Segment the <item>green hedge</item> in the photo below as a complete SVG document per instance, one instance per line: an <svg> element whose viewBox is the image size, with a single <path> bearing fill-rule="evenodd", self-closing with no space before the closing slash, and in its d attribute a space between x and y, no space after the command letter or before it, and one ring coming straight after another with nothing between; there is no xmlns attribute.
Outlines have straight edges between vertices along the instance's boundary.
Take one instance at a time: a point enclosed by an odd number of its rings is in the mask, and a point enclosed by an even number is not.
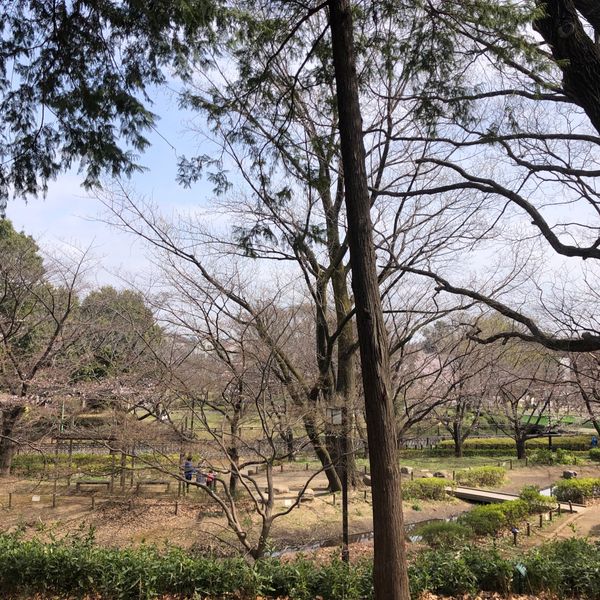
<svg viewBox="0 0 600 600"><path fill-rule="evenodd" d="M554 486L553 490L558 500L565 502L572 501L570 502L585 503L588 499L600 497L600 479L594 478L582 478L580 479L571 479L561 480Z"/></svg>
<svg viewBox="0 0 600 600"><path fill-rule="evenodd" d="M502 467L484 466L482 467L476 467L468 469L456 471L455 475L455 479L457 483L470 486L496 486L502 484L506 475L506 470Z"/></svg>
<svg viewBox="0 0 600 600"><path fill-rule="evenodd" d="M372 598L371 564L367 561L349 566L339 561L310 561L304 558L283 562L273 559L264 560L251 565L242 560L225 560L200 557L177 548L169 548L160 553L155 548L115 549L95 547L90 539L46 544L5 534L0 536L0 597L38 593L47 597L69 598L96 597L106 600L150 600L167 594L184 599L204 597L249 600L259 595L267 598L284 597L294 600L311 600L317 597L327 600L368 600ZM598 545L583 539L571 539L551 543L507 559L494 549L470 547L428 550L417 555L409 568L411 595L415 600L425 591L453 596L477 591L543 593L588 600L600 598L600 554Z"/></svg>
<svg viewBox="0 0 600 600"><path fill-rule="evenodd" d="M469 438L465 441L463 446L464 450L515 450L516 446L513 439L505 437L494 437L492 438ZM591 436L587 435L578 435L576 436L565 436L553 437L553 447L568 450L589 450L591 443ZM531 449L548 447L547 437L542 437L529 440L526 443L526 447ZM440 449L452 449L455 443L451 440L442 440L436 447Z"/></svg>
<svg viewBox="0 0 600 600"><path fill-rule="evenodd" d="M528 486L522 490L519 500L513 500L500 503L477 506L459 518L459 523L469 528L477 535L492 535L510 527L517 526L529 515L545 511L556 507L556 498L543 496L539 493L539 489L533 486Z"/></svg>
<svg viewBox="0 0 600 600"><path fill-rule="evenodd" d="M402 497L407 500L411 499L434 500L444 500L447 495L446 488L452 486L453 482L440 478L420 478L403 483L402 488Z"/></svg>

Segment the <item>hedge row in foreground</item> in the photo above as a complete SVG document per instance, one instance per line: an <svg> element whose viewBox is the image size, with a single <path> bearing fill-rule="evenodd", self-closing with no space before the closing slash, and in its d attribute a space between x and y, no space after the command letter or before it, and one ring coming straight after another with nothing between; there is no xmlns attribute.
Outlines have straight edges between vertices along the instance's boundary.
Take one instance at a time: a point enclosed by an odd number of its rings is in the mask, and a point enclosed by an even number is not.
<svg viewBox="0 0 600 600"><path fill-rule="evenodd" d="M367 600L372 597L371 566L367 561L350 567L336 560L328 563L310 561L303 558L288 562L269 559L250 565L242 560L222 560L198 557L180 549L170 548L161 553L154 548L111 549L94 546L91 541L57 542L45 545L36 541L24 541L13 535L0 535L0 595L37 592L67 597L99 596L104 600L146 600L166 594L183 598L254 598L258 595L269 597L287 597L291 600L310 600L318 596L326 600ZM503 558L496 550L471 548L426 551L418 555L410 567L411 594L416 598L425 590L441 594L455 595L479 590L505 592L510 590L535 593L546 591L560 596L590 599L600 597L600 559L598 546L582 539L572 539L549 544L512 559Z"/></svg>

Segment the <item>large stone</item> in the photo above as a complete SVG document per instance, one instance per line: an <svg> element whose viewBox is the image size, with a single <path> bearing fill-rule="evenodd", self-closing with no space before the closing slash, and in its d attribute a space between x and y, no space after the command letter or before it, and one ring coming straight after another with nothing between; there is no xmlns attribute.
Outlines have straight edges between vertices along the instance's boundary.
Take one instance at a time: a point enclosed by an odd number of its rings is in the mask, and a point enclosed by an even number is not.
<svg viewBox="0 0 600 600"><path fill-rule="evenodd" d="M371 485L371 476L369 475L364 475L362 478L362 480L363 484L370 487Z"/></svg>
<svg viewBox="0 0 600 600"><path fill-rule="evenodd" d="M400 470L401 474L409 475L413 472L413 468L406 466L401 466Z"/></svg>
<svg viewBox="0 0 600 600"><path fill-rule="evenodd" d="M308 502L313 501L315 497L315 493L313 489L309 488L307 488L304 492L301 498L302 503L303 502Z"/></svg>
<svg viewBox="0 0 600 600"><path fill-rule="evenodd" d="M446 473L441 471L438 471L433 473L433 477L438 478L447 478L447 474Z"/></svg>
<svg viewBox="0 0 600 600"><path fill-rule="evenodd" d="M423 478L432 478L433 476L433 474L431 472L427 471L422 471L420 477Z"/></svg>
<svg viewBox="0 0 600 600"><path fill-rule="evenodd" d="M274 485L273 488L273 492L276 494L287 494L290 492L289 487L281 485ZM265 488L265 492L269 492L267 488Z"/></svg>
<svg viewBox="0 0 600 600"><path fill-rule="evenodd" d="M572 470L564 470L563 473L562 477L565 479L568 479L577 478L577 472Z"/></svg>

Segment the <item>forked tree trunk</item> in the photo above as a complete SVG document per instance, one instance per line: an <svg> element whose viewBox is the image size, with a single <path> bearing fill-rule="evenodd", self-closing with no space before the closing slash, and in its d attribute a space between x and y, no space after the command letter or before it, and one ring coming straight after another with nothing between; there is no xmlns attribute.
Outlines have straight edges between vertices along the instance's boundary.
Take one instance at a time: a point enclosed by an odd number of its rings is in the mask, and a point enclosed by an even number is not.
<svg viewBox="0 0 600 600"><path fill-rule="evenodd" d="M375 600L409 600L409 592L401 499L400 473L397 455L394 407L389 390L389 351L379 292L365 163L365 156L356 69L353 52L353 37L351 11L349 0L331 0L329 4L333 57L335 72L341 149L343 162L350 256L362 369L372 482L374 537L374 554L373 577Z"/></svg>

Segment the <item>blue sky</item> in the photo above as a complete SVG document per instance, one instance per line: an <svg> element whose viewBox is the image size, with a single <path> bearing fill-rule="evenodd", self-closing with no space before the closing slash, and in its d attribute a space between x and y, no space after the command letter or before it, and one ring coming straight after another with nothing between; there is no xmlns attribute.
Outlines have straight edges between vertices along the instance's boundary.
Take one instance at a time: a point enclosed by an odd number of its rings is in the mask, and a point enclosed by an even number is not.
<svg viewBox="0 0 600 600"><path fill-rule="evenodd" d="M54 247L68 244L83 248L92 247L94 256L99 260L100 268L95 270L92 285L101 285L107 283L123 286L131 273L137 273L149 267L143 247L133 237L116 231L97 219L102 213L102 207L99 201L85 191L80 185L83 177L74 170L50 182L46 198L33 198L26 202L22 199L10 200L6 212L16 228L34 237L42 247ZM152 198L165 211L206 205L211 193L211 186L201 182L186 190L176 182L177 166L177 157L183 154L192 155L202 143L197 134L192 132L190 126L194 115L179 109L173 93L156 90L152 110L160 116L156 129L148 135L152 145L140 158L140 163L148 169L144 172L133 176L130 183L136 194Z"/></svg>

